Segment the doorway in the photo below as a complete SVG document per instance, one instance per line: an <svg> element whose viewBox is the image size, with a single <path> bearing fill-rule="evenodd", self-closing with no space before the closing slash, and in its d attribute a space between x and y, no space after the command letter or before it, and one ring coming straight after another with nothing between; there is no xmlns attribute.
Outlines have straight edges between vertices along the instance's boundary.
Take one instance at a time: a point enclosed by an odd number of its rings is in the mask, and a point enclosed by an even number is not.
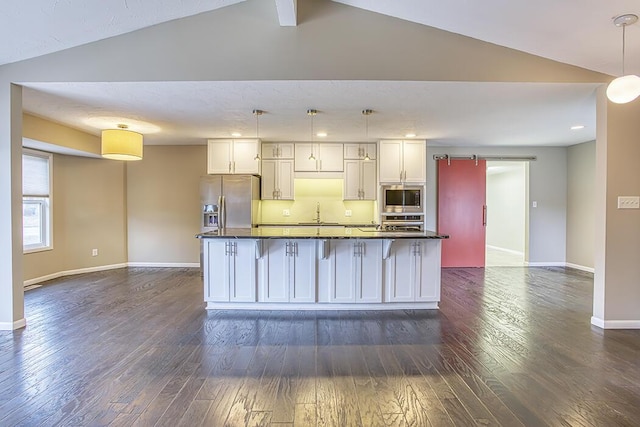
<svg viewBox="0 0 640 427"><path fill-rule="evenodd" d="M526 252L528 237L527 233L528 182L528 162L520 161L487 161L486 168L486 192L487 214L485 262L485 266L526 266Z"/></svg>
<svg viewBox="0 0 640 427"><path fill-rule="evenodd" d="M526 266L528 257L528 161L516 159L510 160L484 160L474 157L458 159L452 158L438 159L438 224L437 229L440 234L448 234L450 238L442 242L442 267Z"/></svg>

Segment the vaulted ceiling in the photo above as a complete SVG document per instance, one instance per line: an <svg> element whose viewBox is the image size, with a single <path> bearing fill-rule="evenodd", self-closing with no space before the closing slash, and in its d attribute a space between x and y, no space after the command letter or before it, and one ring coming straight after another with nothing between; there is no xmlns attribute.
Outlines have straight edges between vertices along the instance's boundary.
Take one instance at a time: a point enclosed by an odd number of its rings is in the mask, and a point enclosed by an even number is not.
<svg viewBox="0 0 640 427"><path fill-rule="evenodd" d="M250 82L196 84L188 82L137 87L112 85L106 92L103 84L27 83L24 106L26 111L96 134L100 128L84 120L108 104L112 113L132 116L137 111L151 111L163 125L164 132L147 140L153 143L194 143L208 137L228 137L235 128L248 136L255 134L255 122L249 111L257 105L265 109L281 108L279 117L263 118L261 137L268 139L309 139L307 118L299 112L309 107L309 99L324 97L326 108L340 114L339 118L325 120L325 126L334 140L356 140L362 137L362 118L357 115L364 106L392 112L384 117L371 117L372 138L402 137L405 133L414 132L437 143L464 145L568 145L593 139L595 135L594 85L543 85L538 87L420 82L384 82L368 88L367 83L321 82L296 83ZM333 0L338 3L463 35L565 63L612 75L620 75L622 32L612 24L611 17L623 13L640 13L638 0L566 2L551 0L524 2L449 0L445 2L433 0ZM99 0L7 0L0 3L0 36L5 41L0 46L0 66L126 33L164 22L257 0L124 0L107 2ZM314 17L296 13L297 0L273 0L274 14L263 19L278 17L281 25L303 25ZM640 74L640 28L640 24L627 28L626 72ZM201 102L190 104L188 99L205 100L209 95L221 100L213 111L201 108ZM582 133L568 131L569 125L586 125ZM179 106L180 115L159 107L163 105ZM236 97L239 92L253 94L253 99ZM207 111L207 116L198 120L198 111ZM176 95L185 91L192 94L192 98ZM373 89L379 96L370 96Z"/></svg>

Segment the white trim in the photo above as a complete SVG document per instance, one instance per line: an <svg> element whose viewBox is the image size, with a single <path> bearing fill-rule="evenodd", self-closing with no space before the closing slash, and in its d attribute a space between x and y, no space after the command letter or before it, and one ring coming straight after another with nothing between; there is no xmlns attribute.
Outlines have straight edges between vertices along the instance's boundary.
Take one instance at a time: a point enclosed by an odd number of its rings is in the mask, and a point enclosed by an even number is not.
<svg viewBox="0 0 640 427"><path fill-rule="evenodd" d="M27 319L23 318L16 321L10 322L0 322L0 330L11 331L9 330L14 330L26 327L26 320Z"/></svg>
<svg viewBox="0 0 640 427"><path fill-rule="evenodd" d="M591 317L591 324L602 329L640 329L640 320L605 320L595 317Z"/></svg>
<svg viewBox="0 0 640 427"><path fill-rule="evenodd" d="M513 254L524 257L524 252L520 251L513 250L486 244L486 248L503 252L505 252Z"/></svg>
<svg viewBox="0 0 640 427"><path fill-rule="evenodd" d="M238 302L215 302L209 301L205 303L207 310L221 309L226 310L298 310L302 311L317 310L384 310L427 309L438 309L438 302L390 303L270 303L250 302L246 303Z"/></svg>
<svg viewBox="0 0 640 427"><path fill-rule="evenodd" d="M169 268L200 267L200 263L169 263L147 262L131 262L127 263L127 267L152 267Z"/></svg>
<svg viewBox="0 0 640 427"><path fill-rule="evenodd" d="M108 270L122 268L127 267L127 263L120 263L122 264L117 264L85 268L72 270L62 271L24 281L24 286L26 287L38 283L66 276L87 273Z"/></svg>
<svg viewBox="0 0 640 427"><path fill-rule="evenodd" d="M531 267L566 267L566 263L564 262L528 262L528 266Z"/></svg>
<svg viewBox="0 0 640 427"><path fill-rule="evenodd" d="M566 263L566 267L567 267L583 271L587 272L594 273L594 268L575 264L571 263Z"/></svg>
<svg viewBox="0 0 640 427"><path fill-rule="evenodd" d="M54 279L67 276L86 273L116 269L130 267L151 267L174 268L183 268L200 267L200 263L163 263L141 262L130 262L128 263L124 263L100 266L79 269L62 271L24 281L24 286L27 287L35 284Z"/></svg>

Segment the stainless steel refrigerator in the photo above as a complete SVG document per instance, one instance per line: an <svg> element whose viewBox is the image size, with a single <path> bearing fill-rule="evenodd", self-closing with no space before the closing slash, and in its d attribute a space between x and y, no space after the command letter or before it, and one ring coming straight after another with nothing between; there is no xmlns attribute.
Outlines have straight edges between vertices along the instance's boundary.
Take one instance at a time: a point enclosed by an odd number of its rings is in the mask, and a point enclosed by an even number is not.
<svg viewBox="0 0 640 427"><path fill-rule="evenodd" d="M259 177L251 175L209 175L201 178L200 188L202 215L202 231L210 231L227 228L248 228L257 226L260 195L260 184Z"/></svg>

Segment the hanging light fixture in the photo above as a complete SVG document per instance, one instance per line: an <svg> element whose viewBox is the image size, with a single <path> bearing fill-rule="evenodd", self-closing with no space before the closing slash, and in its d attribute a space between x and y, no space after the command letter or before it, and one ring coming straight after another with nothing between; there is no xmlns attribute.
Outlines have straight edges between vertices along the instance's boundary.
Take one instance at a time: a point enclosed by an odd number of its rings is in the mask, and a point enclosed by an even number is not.
<svg viewBox="0 0 640 427"><path fill-rule="evenodd" d="M101 144L101 153L104 158L116 160L133 161L142 159L143 151L143 135L139 133L128 130L127 124L117 124L118 129L108 129L102 131Z"/></svg>
<svg viewBox="0 0 640 427"><path fill-rule="evenodd" d="M369 161L370 157L368 153L368 133L369 125L368 121L369 117L373 112L374 111L370 109L366 109L361 111L365 118L365 142L367 142L366 146L365 144L366 149L364 159L365 161Z"/></svg>
<svg viewBox="0 0 640 427"><path fill-rule="evenodd" d="M308 109L307 111L307 115L310 116L311 120L310 122L311 126L311 151L310 155L308 159L311 160L316 160L313 149L314 131L314 117L317 113L317 110L313 109Z"/></svg>
<svg viewBox="0 0 640 427"><path fill-rule="evenodd" d="M608 99L612 102L621 104L630 102L637 98L640 94L640 77L632 74L625 76L625 32L626 26L631 25L637 22L638 16L634 14L625 14L615 17L613 20L614 25L618 27L622 27L622 76L615 79L609 84L606 91Z"/></svg>
<svg viewBox="0 0 640 427"><path fill-rule="evenodd" d="M256 119L256 139L259 139L259 118L264 112L263 110L255 109L251 112L255 115ZM260 161L260 154L261 153L257 152L255 157L254 158L255 161Z"/></svg>

